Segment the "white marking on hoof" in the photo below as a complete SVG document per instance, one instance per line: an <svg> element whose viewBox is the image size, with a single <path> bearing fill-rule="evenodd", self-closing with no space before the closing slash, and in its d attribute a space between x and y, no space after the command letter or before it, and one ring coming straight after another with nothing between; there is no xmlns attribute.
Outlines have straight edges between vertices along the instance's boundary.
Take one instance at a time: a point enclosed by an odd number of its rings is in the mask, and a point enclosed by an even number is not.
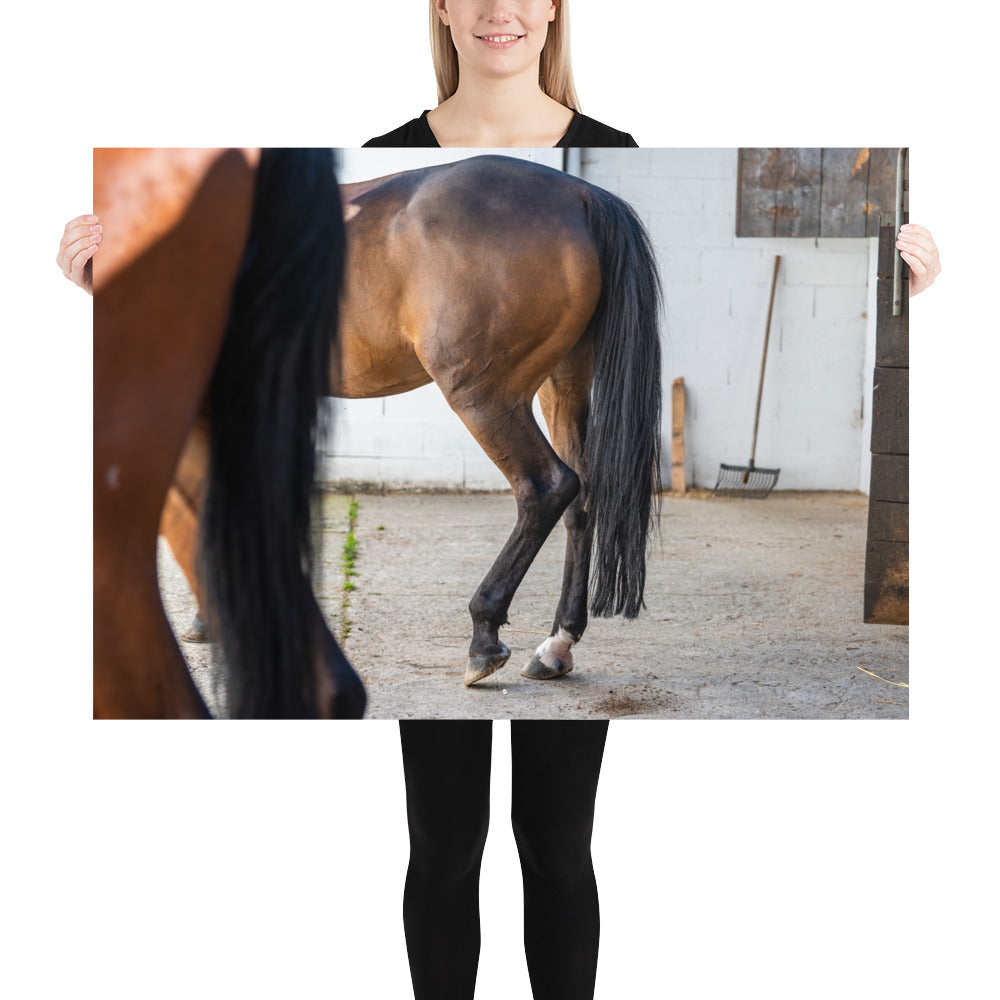
<svg viewBox="0 0 1000 1000"><path fill-rule="evenodd" d="M560 628L556 635L545 640L536 650L534 656L546 666L561 674L569 673L573 667L573 659L570 650L575 641L571 635L564 629Z"/></svg>

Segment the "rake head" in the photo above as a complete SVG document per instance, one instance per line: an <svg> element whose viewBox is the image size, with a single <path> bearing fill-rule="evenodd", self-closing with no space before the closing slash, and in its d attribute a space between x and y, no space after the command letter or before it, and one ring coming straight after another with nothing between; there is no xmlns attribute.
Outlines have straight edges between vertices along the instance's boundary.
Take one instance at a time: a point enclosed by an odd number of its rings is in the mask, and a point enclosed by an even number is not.
<svg viewBox="0 0 1000 1000"><path fill-rule="evenodd" d="M714 492L716 496L726 496L756 498L765 498L776 484L780 469L757 468L752 463L747 466L738 466L721 464Z"/></svg>

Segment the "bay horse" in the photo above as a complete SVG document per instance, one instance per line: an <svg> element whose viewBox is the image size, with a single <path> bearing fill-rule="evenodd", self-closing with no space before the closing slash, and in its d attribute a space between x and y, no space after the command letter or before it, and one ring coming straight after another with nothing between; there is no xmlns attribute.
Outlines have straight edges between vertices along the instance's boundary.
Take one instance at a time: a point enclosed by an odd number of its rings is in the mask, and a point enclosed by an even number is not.
<svg viewBox="0 0 1000 1000"><path fill-rule="evenodd" d="M208 710L186 667L163 612L156 581L156 541L160 516L182 449L198 414L210 449L200 469L205 483L199 576L213 631L221 638L230 716L361 716L365 691L317 611L311 585L310 518L318 398L326 389L343 272L344 234L331 150L106 150L94 150L94 201L108 242L93 264L94 314L94 717L208 717Z"/></svg>
<svg viewBox="0 0 1000 1000"><path fill-rule="evenodd" d="M349 248L337 341L328 389L331 395L350 398L387 396L436 382L447 401L510 484L517 502L517 520L511 535L469 604L473 627L464 683L469 687L496 672L511 654L498 635L518 585L560 516L568 529L564 579L550 636L536 649L521 674L532 679L562 678L574 668L571 647L580 640L591 614L636 617L643 603L646 543L659 485L661 382L659 329L660 279L648 234L634 210L621 199L585 181L541 165L502 156L481 156L341 187ZM189 558L202 490L205 436L198 428L189 441L165 510L162 529L197 595L199 585ZM551 446L533 418L532 401L537 393L550 434ZM595 563L593 584L588 584L592 551Z"/></svg>

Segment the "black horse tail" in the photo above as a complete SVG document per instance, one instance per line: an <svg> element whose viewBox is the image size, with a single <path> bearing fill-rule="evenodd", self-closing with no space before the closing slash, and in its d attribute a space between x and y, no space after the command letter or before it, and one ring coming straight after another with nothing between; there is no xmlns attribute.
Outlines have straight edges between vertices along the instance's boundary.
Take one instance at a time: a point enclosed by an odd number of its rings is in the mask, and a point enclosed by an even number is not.
<svg viewBox="0 0 1000 1000"><path fill-rule="evenodd" d="M585 193L589 228L597 244L602 282L601 295L590 326L594 355L593 381L585 444L588 524L593 538L593 569L590 595L591 613L597 616L623 615L634 619L643 605L648 530L656 515L652 499L660 490L661 376L659 320L663 289L648 232L634 210L624 200L591 185Z"/></svg>
<svg viewBox="0 0 1000 1000"><path fill-rule="evenodd" d="M331 149L263 149L257 173L248 243L235 282L227 330L209 390L211 456L201 528L202 564L212 622L225 659L229 715L234 718L317 716L313 654L319 635L311 578L313 563L311 528L318 398L328 392L331 341L336 327L345 248L342 214Z"/></svg>

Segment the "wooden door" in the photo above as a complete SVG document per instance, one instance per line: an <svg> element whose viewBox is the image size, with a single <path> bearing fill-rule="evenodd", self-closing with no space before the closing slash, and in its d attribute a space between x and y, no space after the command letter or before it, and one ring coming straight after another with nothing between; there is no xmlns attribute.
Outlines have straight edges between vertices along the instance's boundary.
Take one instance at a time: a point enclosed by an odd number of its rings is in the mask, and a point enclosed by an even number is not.
<svg viewBox="0 0 1000 1000"><path fill-rule="evenodd" d="M896 220L895 213L881 216L877 281L876 354L872 402L872 457L864 591L864 619L866 623L907 624L909 571L908 536L908 272L903 264L901 314L893 316ZM903 221L909 216L904 210Z"/></svg>

